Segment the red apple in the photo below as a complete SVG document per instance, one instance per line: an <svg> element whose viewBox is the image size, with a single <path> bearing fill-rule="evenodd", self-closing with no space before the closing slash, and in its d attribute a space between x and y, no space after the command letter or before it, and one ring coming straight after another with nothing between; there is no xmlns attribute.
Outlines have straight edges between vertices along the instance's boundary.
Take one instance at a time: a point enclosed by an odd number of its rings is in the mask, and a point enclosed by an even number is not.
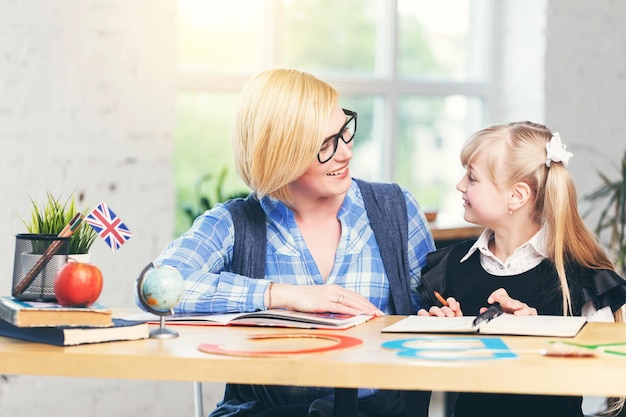
<svg viewBox="0 0 626 417"><path fill-rule="evenodd" d="M94 303L100 295L103 287L103 281L102 274L99 268L94 265L89 263L73 262L68 262L60 269L55 278L54 287L55 295L59 304L70 307L85 307Z"/></svg>

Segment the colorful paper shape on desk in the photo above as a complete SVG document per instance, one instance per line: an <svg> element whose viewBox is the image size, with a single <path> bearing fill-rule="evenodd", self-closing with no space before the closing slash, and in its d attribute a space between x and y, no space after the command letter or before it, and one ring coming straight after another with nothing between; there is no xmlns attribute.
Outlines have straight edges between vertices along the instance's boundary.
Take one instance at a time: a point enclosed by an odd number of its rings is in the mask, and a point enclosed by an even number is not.
<svg viewBox="0 0 626 417"><path fill-rule="evenodd" d="M343 335L316 333L297 333L295 334L261 334L248 336L247 340L258 341L280 339L322 339L329 340L336 343L329 345L302 349L266 350L249 350L238 348L229 348L228 345L218 344L201 344L198 348L201 352L232 356L257 357L281 357L294 355L320 353L336 350L350 348L362 344L362 340L358 338Z"/></svg>
<svg viewBox="0 0 626 417"><path fill-rule="evenodd" d="M118 250L125 242L129 240L132 234L128 228L114 212L113 212L104 201L97 206L85 217L85 221L89 224L113 251Z"/></svg>
<svg viewBox="0 0 626 417"><path fill-rule="evenodd" d="M538 352L543 356L552 357L581 358L587 358L596 357L598 352L594 350L597 346L593 345L582 345L561 341L558 342L550 341L546 349L542 349Z"/></svg>
<svg viewBox="0 0 626 417"><path fill-rule="evenodd" d="M603 353L617 355L622 356L626 356L626 342L603 343L599 344L584 344L564 341L562 344L589 350L598 353Z"/></svg>
<svg viewBox="0 0 626 417"><path fill-rule="evenodd" d="M381 344L384 349L398 350L397 355L403 357L417 359L443 361L463 361L513 359L517 358L517 354L511 350L501 338L473 337L461 337L457 338L449 337L418 337L416 338L391 340Z"/></svg>

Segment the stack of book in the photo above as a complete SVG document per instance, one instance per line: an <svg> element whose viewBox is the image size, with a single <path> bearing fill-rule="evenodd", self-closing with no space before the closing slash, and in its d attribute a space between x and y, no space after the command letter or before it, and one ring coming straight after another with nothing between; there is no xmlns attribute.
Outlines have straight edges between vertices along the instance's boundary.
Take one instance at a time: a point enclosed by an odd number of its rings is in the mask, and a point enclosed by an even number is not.
<svg viewBox="0 0 626 417"><path fill-rule="evenodd" d="M87 307L64 307L55 303L45 302L22 301L6 296L0 296L0 336L4 336L24 340L60 346L65 346L114 341L143 339L149 337L149 331L148 324L143 321L135 321L113 318L112 310L97 304Z"/></svg>

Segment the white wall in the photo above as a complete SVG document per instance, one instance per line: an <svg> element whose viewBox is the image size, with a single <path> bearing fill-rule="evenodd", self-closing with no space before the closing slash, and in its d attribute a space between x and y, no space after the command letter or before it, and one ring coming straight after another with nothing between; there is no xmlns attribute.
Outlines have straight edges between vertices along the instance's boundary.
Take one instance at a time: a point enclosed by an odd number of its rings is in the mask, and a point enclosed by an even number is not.
<svg viewBox="0 0 626 417"><path fill-rule="evenodd" d="M600 184L596 170L601 169L614 178L618 171L609 171L610 163L617 164L626 149L626 129L625 125L626 103L626 2L619 0L588 1L584 0L554 0L548 2L547 39L545 62L545 94L546 122L552 129L560 132L563 140L574 154L570 164L579 192L586 193ZM599 152L603 157L593 156Z"/></svg>
<svg viewBox="0 0 626 417"><path fill-rule="evenodd" d="M171 234L175 201L171 163L174 96L173 74L175 59L175 0L127 0L44 0L22 1L0 0L0 142L3 150L0 154L1 192L3 202L0 206L0 251L7 261L0 263L0 293L10 292L15 234L26 231L21 219L29 219L31 207L30 196L41 203L45 201L47 191L68 198L73 191L84 196L83 207L94 206L104 199L135 234L130 241L115 254L100 239L94 243L92 261L102 268L105 280L102 302L112 305L132 305L132 292L128 291L138 272L162 247Z"/></svg>
<svg viewBox="0 0 626 417"><path fill-rule="evenodd" d="M74 191L84 196L85 206L94 206L104 199L135 235L115 254L100 240L95 241L91 260L102 269L105 281L101 302L113 306L133 306L133 281L145 264L156 256L172 235L175 204L172 169L175 43L175 0L0 0L0 179L0 252L5 260L0 263L0 294L10 294L15 234L26 231L20 218L28 219L30 214L30 195L38 201L44 201L46 191L67 197ZM0 415L7 416L146 416L193 415L192 384L61 378L8 376L0 380Z"/></svg>
<svg viewBox="0 0 626 417"><path fill-rule="evenodd" d="M27 218L30 211L29 195L41 201L47 191L68 196L73 190L83 194L86 206L105 200L134 232L134 237L115 254L99 240L94 244L93 260L104 272L105 286L101 301L112 306L132 306L132 283L143 266L156 255L172 236L175 207L172 170L175 45L175 0L0 0L0 196L0 247L5 261L0 264L0 294L10 294L15 233L25 232L19 217ZM501 99L502 105L494 109L494 123L527 118L544 123L559 132L575 154L570 166L581 190L598 184L591 170L596 162L581 147L593 147L617 159L624 149L622 117L626 106L626 3L619 0L494 0L503 15L494 35L500 40L494 52L506 76L499 79L493 94ZM21 416L44 415L52 417L131 415L138 417L180 415L192 415L192 384L62 378L10 376L0 379L0 415ZM209 410L221 393L221 384L206 386L205 409ZM523 57L516 52L529 47L532 53Z"/></svg>
<svg viewBox="0 0 626 417"><path fill-rule="evenodd" d="M529 120L545 124L553 131L560 132L563 141L574 154L569 166L581 198L580 210L584 213L587 207L582 198L601 183L596 171L601 170L611 178L619 176L618 164L626 149L624 118L626 103L626 3L619 0L600 0L591 2L586 0L494 0L494 68L495 80L492 98L497 105L492 108L490 124L521 120ZM595 226L598 213L592 213L586 220L590 226Z"/></svg>

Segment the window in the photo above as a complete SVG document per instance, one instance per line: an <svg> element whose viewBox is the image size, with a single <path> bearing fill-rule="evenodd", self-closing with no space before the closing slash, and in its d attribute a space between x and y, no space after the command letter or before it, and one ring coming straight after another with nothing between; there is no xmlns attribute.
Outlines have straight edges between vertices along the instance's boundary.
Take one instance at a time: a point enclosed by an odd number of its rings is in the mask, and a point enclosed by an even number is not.
<svg viewBox="0 0 626 417"><path fill-rule="evenodd" d="M483 126L489 102L488 57L489 0L314 0L178 0L178 84L175 167L179 203L193 201L196 179L209 174L212 178L203 184L210 188L199 193L210 193L219 172L226 168L225 194L246 189L235 175L230 142L230 131L239 92L249 77L265 68L277 66L293 67L308 71L336 86L341 94L341 106L359 112L359 124L351 167L353 176L371 180L398 182L411 190L425 209L439 210L441 214L461 211L460 200L454 186L462 174L458 156L461 145L470 133ZM182 210L176 224L179 233L190 225Z"/></svg>

